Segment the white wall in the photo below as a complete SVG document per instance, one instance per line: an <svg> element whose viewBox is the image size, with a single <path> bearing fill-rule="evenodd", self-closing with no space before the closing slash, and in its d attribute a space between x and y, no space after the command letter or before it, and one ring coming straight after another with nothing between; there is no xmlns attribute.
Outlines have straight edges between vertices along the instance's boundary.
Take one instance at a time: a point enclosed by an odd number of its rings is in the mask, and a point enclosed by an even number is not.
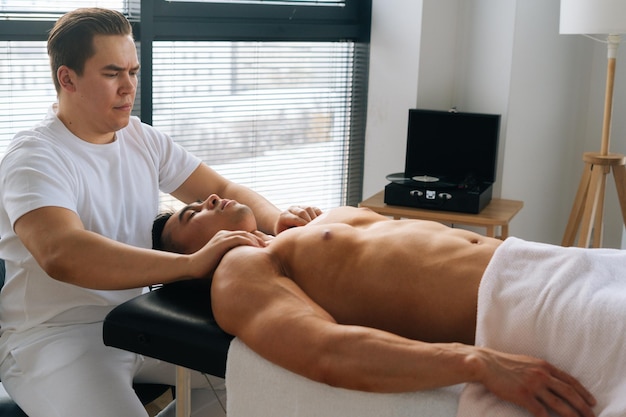
<svg viewBox="0 0 626 417"><path fill-rule="evenodd" d="M408 109L416 106L420 48L422 5L422 0L373 0L372 21L372 36L370 50L370 73L368 103L364 184L364 199L384 188L386 174L404 170Z"/></svg>
<svg viewBox="0 0 626 417"><path fill-rule="evenodd" d="M511 234L527 239L560 244L582 169L581 152L599 150L606 70L606 47L581 36L558 35L559 0L373 0L373 11L368 120L365 161L364 198L384 188L386 174L403 171L406 140L407 114L409 107L419 107L445 110L455 105L462 111L502 114L498 177L495 188L498 197L524 200L524 208L511 225ZM620 115L626 110L626 95L621 87L626 81L626 62L621 68L618 56L612 151L624 153L626 149L626 123ZM613 183L609 180L605 236L605 246L620 247L623 227Z"/></svg>

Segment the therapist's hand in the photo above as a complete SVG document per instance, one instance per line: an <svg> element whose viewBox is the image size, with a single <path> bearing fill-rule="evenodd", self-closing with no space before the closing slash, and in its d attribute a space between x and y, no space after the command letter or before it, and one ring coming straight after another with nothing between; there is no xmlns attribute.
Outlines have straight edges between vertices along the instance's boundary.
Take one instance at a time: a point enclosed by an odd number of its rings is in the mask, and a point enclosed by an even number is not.
<svg viewBox="0 0 626 417"><path fill-rule="evenodd" d="M189 275L194 278L203 278L211 276L217 267L224 255L230 250L238 246L250 246L262 248L266 246L267 242L261 235L254 232L250 232L238 230L234 231L222 230L216 233L201 249L194 253L188 255L192 261L192 268L196 271Z"/></svg>
<svg viewBox="0 0 626 417"><path fill-rule="evenodd" d="M294 227L304 226L323 213L318 207L304 206L291 206L280 214L275 227L275 234L278 234L287 229Z"/></svg>

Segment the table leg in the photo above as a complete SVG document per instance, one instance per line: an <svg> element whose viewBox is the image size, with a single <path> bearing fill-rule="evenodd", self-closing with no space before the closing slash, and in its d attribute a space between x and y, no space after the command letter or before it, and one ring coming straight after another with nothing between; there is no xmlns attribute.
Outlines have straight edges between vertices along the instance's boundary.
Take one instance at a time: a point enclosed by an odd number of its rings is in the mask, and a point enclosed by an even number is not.
<svg viewBox="0 0 626 417"><path fill-rule="evenodd" d="M176 417L189 417L191 414L191 377L190 370L181 366L176 366Z"/></svg>

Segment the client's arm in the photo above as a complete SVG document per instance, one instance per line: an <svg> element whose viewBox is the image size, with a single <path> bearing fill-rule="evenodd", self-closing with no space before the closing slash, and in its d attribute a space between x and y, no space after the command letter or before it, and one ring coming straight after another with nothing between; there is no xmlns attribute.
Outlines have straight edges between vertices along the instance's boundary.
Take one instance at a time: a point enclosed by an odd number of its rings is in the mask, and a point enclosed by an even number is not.
<svg viewBox="0 0 626 417"><path fill-rule="evenodd" d="M573 378L541 360L517 355L510 355L481 348L459 344L432 344L408 339L372 328L337 324L331 316L313 301L290 279L282 273L280 265L265 251L248 247L238 247L226 254L215 274L212 289L212 305L217 322L226 331L237 336L252 349L270 361L313 380L340 387L375 392L404 392L428 389L468 382L480 382L501 398L523 406L537 416L548 416L548 410L552 410L563 416L593 416L590 406L594 401L590 394Z"/></svg>

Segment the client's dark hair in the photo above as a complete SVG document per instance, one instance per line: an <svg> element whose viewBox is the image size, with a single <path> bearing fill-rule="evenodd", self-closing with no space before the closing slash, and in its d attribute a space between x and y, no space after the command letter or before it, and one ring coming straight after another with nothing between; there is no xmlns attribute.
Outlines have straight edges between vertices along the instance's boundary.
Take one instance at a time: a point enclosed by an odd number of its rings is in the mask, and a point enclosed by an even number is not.
<svg viewBox="0 0 626 417"><path fill-rule="evenodd" d="M153 223L152 232L152 245L153 249L165 251L171 251L172 246L171 242L166 241L169 239L163 237L163 231L166 223L169 219L174 213L173 211L166 211L168 212L163 212L157 215Z"/></svg>

